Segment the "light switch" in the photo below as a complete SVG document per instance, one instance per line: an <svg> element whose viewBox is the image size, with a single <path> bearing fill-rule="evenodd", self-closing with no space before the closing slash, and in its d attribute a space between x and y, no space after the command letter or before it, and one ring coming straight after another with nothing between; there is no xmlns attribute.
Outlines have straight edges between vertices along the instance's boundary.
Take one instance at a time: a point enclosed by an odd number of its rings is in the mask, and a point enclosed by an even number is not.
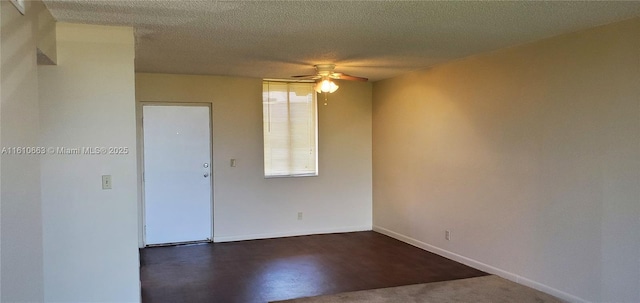
<svg viewBox="0 0 640 303"><path fill-rule="evenodd" d="M102 189L112 189L112 184L111 175L102 175Z"/></svg>
<svg viewBox="0 0 640 303"><path fill-rule="evenodd" d="M232 167L236 167L236 159L230 159L230 166Z"/></svg>

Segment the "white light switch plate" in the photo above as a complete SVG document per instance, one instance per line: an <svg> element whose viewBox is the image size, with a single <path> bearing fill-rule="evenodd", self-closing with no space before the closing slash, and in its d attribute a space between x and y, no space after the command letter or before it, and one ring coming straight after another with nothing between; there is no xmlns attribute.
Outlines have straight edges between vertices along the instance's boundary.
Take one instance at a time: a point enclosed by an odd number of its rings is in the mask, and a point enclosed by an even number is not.
<svg viewBox="0 0 640 303"><path fill-rule="evenodd" d="M112 186L111 175L102 175L102 189L112 189Z"/></svg>

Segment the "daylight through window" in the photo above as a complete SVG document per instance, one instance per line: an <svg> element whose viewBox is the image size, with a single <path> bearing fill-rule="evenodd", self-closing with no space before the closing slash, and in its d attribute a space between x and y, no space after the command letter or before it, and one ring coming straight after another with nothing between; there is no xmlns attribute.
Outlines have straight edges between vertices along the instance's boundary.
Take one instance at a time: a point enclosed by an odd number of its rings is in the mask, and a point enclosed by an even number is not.
<svg viewBox="0 0 640 303"><path fill-rule="evenodd" d="M263 82L263 121L264 143L264 165L266 177L293 176L318 176L317 161L317 111L316 94L314 90L314 83Z"/></svg>

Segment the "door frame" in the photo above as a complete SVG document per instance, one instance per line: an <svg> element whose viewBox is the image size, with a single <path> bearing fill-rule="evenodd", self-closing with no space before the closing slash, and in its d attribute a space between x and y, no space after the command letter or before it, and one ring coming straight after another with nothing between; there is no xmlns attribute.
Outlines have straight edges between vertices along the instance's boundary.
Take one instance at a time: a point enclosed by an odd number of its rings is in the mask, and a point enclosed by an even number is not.
<svg viewBox="0 0 640 303"><path fill-rule="evenodd" d="M210 167L211 171L209 180L210 184L210 215L211 221L209 242L213 242L214 228L214 176L213 139L214 135L213 130L213 104L208 102L173 102L151 101L139 101L136 105L137 134L138 168L138 193L139 243L139 248L149 247L146 240L146 222L145 199L145 183L144 176L145 172L144 157L144 135L143 110L144 106L188 106L207 107L209 114L209 130L210 136L209 140L210 158ZM190 242L184 242L185 244Z"/></svg>

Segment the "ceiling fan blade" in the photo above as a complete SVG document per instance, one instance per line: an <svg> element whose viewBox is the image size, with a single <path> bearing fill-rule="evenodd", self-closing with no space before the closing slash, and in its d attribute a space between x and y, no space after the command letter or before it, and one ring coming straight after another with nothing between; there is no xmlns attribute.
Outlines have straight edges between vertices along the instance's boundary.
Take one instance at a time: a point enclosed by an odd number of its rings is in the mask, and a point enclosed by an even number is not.
<svg viewBox="0 0 640 303"><path fill-rule="evenodd" d="M333 73L331 76L331 78L343 80L356 81L368 82L368 78L353 76L342 73Z"/></svg>
<svg viewBox="0 0 640 303"><path fill-rule="evenodd" d="M294 75L296 76L292 76L292 78L304 78L313 79L317 77L317 75Z"/></svg>

